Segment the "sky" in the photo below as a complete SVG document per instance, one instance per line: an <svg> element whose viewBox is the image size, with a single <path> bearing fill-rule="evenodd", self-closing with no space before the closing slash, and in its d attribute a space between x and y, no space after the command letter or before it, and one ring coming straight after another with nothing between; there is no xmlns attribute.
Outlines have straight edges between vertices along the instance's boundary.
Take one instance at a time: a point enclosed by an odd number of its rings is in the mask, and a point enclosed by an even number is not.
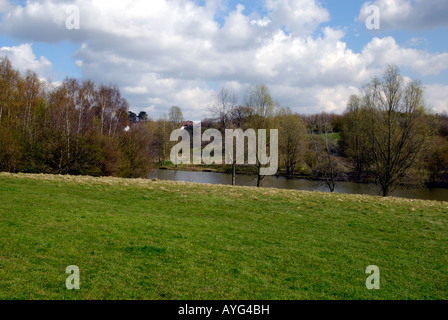
<svg viewBox="0 0 448 320"><path fill-rule="evenodd" d="M428 109L434 112L448 112L448 1L444 0L297 0L265 0L261 1L207 0L36 0L22 1L0 0L0 57L7 56L20 71L32 70L44 79L58 83L69 77L101 83L118 85L133 112L145 111L154 119L160 118L173 105L181 107L186 119L197 121L209 116L210 107L215 103L217 91L223 87L235 93L242 104L246 93L257 84L267 85L275 102L282 107L288 107L299 114L310 114L324 111L343 114L350 95L359 93L359 89L375 76L380 76L388 64L397 64L405 77L422 81L425 87L425 98Z"/></svg>

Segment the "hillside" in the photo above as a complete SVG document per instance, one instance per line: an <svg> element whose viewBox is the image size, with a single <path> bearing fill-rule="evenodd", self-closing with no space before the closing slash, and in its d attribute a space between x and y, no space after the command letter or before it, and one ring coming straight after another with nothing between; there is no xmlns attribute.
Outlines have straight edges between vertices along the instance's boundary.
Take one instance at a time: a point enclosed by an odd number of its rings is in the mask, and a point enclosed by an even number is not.
<svg viewBox="0 0 448 320"><path fill-rule="evenodd" d="M0 299L448 299L448 202L440 202L325 193L194 184L160 181L42 175L9 174L1 173L0 181ZM81 289L70 291L65 288L66 268L69 264L80 267ZM366 267L377 264L381 271L381 290L366 290Z"/></svg>

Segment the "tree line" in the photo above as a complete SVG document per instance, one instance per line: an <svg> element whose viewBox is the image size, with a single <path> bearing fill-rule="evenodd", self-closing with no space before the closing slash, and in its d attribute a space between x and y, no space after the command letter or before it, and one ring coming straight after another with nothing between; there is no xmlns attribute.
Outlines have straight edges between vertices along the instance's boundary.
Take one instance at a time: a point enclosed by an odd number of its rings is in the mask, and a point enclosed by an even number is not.
<svg viewBox="0 0 448 320"><path fill-rule="evenodd" d="M79 82L75 79L66 79L61 85L55 86L40 80L36 74L30 71L22 75L14 68L6 57L0 60L0 171L34 173L72 174L79 175L137 177L146 175L150 168L149 160L153 156L150 146L150 137L142 128L136 125L130 132L125 130L129 125L129 103L122 97L118 88L112 85L96 85L90 81Z"/></svg>
<svg viewBox="0 0 448 320"><path fill-rule="evenodd" d="M229 128L279 129L279 152L282 172L289 177L297 173L301 176L322 179L330 191L334 192L337 181L375 182L379 187L383 196L387 196L398 187L421 185L435 185L448 181L448 118L446 114L439 115L428 112L424 99L424 87L420 81L406 81L397 66L389 65L381 77L376 77L362 87L360 94L351 96L343 115L323 113L311 115L301 115L294 113L288 108L281 108L273 100L266 85L259 85L249 90L241 105L235 95L224 87L217 93L215 105L211 108L214 118L205 121L209 127L224 129Z"/></svg>
<svg viewBox="0 0 448 320"><path fill-rule="evenodd" d="M220 89L209 111L213 116L202 121L202 130L214 128L223 132L227 129L273 129L279 129L280 173L290 176L296 175L321 179L332 192L339 180L376 182L385 196L404 183L435 185L446 179L448 168L448 116L431 114L426 110L423 97L424 89L419 81L405 81L396 66L388 66L382 77L374 78L361 89L361 94L350 97L344 115L327 114L300 115L280 106L274 101L267 86L262 84L249 88L243 100L239 101L236 94L225 88ZM171 132L181 126L184 119L181 108L174 106L158 120L152 120L144 110L137 114L129 110L129 105L116 86L69 79L56 86L40 80L36 74L29 71L21 75L6 57L0 60L0 171L15 172L132 177L146 177L158 162L163 166L170 158L170 150L176 142L170 141ZM260 173L262 166L258 162L253 171L258 175L258 186L262 186L264 177ZM235 184L236 163L231 166Z"/></svg>

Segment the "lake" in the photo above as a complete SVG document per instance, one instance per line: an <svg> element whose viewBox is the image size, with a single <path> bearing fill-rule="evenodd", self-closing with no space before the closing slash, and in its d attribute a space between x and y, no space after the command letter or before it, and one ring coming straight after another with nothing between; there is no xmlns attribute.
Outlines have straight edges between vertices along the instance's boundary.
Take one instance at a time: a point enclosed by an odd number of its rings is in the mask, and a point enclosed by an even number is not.
<svg viewBox="0 0 448 320"><path fill-rule="evenodd" d="M230 185L232 180L230 174L206 172L174 171L175 170L157 170L149 175L150 179L156 178L160 180L181 181L198 183L215 184ZM263 182L263 187L272 188L301 190L329 192L325 184L320 181L272 176L267 176ZM412 199L420 199L429 200L448 201L448 189L440 188L421 188L417 189L404 189L395 191L390 195ZM374 184L370 184L347 182L337 182L335 193L361 194L372 195L380 195L380 189ZM258 177L250 175L237 175L236 180L237 185L242 186L256 186Z"/></svg>

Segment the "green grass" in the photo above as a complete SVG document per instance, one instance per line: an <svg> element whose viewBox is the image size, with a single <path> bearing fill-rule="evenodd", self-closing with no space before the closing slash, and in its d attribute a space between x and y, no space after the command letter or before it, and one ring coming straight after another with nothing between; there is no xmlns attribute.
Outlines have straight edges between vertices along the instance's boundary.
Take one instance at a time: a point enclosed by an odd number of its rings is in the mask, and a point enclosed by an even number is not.
<svg viewBox="0 0 448 320"><path fill-rule="evenodd" d="M335 133L322 134L318 134L318 136L322 137L322 139L326 137L324 136L328 136L329 140L335 143L338 143L341 139L341 134L339 132L335 132Z"/></svg>
<svg viewBox="0 0 448 320"><path fill-rule="evenodd" d="M159 181L41 175L0 174L0 299L448 299L448 202L414 201L404 199L303 192L298 191L203 185ZM68 291L65 286L65 268L70 265L80 266L81 290ZM381 272L381 289L369 291L365 288L366 267L377 264Z"/></svg>

